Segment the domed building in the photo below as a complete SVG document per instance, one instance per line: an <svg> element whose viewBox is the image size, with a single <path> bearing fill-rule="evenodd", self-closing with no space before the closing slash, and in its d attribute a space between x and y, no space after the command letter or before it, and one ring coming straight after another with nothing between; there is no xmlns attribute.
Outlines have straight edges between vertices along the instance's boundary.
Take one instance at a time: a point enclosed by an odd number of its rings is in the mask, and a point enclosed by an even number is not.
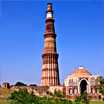
<svg viewBox="0 0 104 104"><path fill-rule="evenodd" d="M97 87L98 89L97 78L100 76L96 75L93 75L88 71L89 70L84 67L80 66L79 67L75 69L73 73L67 76L67 77L64 81L65 91L65 95L68 97L73 99L80 95L81 93L86 92L88 92L86 93L94 99L95 97L95 100L98 96L98 94Z"/></svg>

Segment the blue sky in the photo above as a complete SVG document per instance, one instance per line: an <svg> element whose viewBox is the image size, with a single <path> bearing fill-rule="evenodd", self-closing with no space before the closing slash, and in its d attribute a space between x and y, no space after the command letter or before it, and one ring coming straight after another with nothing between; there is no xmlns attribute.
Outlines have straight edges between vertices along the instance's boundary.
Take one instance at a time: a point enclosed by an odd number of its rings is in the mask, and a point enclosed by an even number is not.
<svg viewBox="0 0 104 104"><path fill-rule="evenodd" d="M43 0L10 0L2 0L4 1L0 1L0 83L7 81L13 84L18 81L21 81L28 84L33 83L40 84L41 74L42 59L41 57L43 46L43 36L45 29L45 13L47 5L47 1ZM53 4L55 21L55 25L57 37L57 47L59 55L59 63L60 79L63 84L64 77L65 79L69 73L70 74L74 69L80 65L84 66L89 69L89 71L93 74L97 74L104 75L104 2L101 0L84 0L86 1L78 0L47 0L52 2Z"/></svg>

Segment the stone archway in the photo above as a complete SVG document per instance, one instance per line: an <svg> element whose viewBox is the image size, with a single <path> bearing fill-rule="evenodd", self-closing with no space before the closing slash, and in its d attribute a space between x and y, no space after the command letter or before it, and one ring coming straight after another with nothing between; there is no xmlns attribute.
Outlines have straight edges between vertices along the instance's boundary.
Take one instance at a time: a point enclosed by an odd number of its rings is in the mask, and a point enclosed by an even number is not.
<svg viewBox="0 0 104 104"><path fill-rule="evenodd" d="M87 84L86 80L82 80L80 83L80 93L84 93L87 89Z"/></svg>

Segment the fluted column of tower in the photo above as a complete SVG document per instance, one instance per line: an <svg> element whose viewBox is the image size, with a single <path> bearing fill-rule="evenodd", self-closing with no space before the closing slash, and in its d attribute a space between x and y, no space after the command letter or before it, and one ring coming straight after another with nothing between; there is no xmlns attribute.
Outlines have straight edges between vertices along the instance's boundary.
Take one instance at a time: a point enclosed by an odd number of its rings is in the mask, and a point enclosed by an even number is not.
<svg viewBox="0 0 104 104"><path fill-rule="evenodd" d="M42 86L56 86L60 84L59 80L59 76L58 61L58 56L56 46L56 37L54 25L54 20L53 15L52 4L50 3L48 3L48 5L46 13L46 19L45 24L46 22L46 27L44 35L44 48L42 56L43 63L42 66L42 77L41 82Z"/></svg>

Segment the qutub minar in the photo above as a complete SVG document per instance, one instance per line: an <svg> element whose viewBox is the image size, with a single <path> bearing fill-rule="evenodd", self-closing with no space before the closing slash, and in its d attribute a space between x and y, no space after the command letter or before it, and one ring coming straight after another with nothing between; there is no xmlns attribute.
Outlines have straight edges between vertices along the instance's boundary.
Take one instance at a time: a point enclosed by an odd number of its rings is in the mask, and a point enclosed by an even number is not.
<svg viewBox="0 0 104 104"><path fill-rule="evenodd" d="M52 4L50 3L48 3L48 5L46 13L46 22L45 20L46 26L44 36L44 47L42 57L43 61L42 70L42 74L41 85L44 86L55 86L60 85L59 76L58 60L58 55L56 45L56 37L54 23L53 12L52 8Z"/></svg>
<svg viewBox="0 0 104 104"><path fill-rule="evenodd" d="M97 80L100 76L98 75L92 75L88 70L88 69L82 66L78 66L80 67L73 69L75 70L64 79L64 83L62 84L60 84L59 75L58 59L58 55L56 45L56 36L54 24L54 19L53 15L52 4L50 3L48 3L48 5L46 13L45 27L44 40L44 46L42 56L42 57L43 62L42 67L41 85L37 86L38 85L33 86L35 85L22 86L24 87L22 88L26 87L28 91L33 93L34 95L41 96L46 96L48 91L49 92L54 93L55 90L59 91L59 90L64 94L66 98L74 100L72 99L74 99L79 96L80 96L81 93L86 92L90 98L90 99L94 100L98 100L103 96L99 93L98 86L99 88L99 84ZM8 83L4 83L2 86L2 87L9 88L13 90L17 90L22 87L16 85L8 87L9 85Z"/></svg>

